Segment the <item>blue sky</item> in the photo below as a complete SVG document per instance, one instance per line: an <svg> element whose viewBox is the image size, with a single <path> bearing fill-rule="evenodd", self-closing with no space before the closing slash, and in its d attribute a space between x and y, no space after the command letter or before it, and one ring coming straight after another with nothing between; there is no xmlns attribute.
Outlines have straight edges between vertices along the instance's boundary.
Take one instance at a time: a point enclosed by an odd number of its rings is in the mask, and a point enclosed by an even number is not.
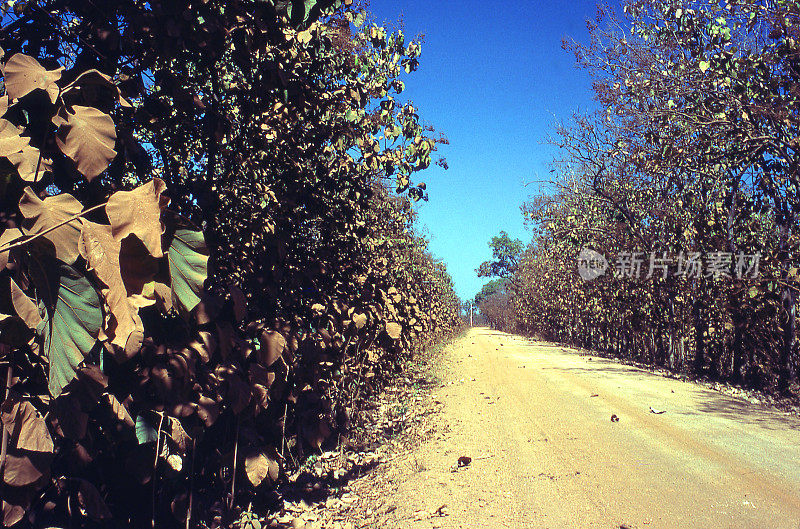
<svg viewBox="0 0 800 529"><path fill-rule="evenodd" d="M538 189L536 182L547 179L555 150L545 143L558 119L567 119L574 111L594 109L587 72L576 69L573 55L561 49L562 37L569 36L584 42L587 37L586 20L595 17L595 2L583 0L526 2L371 0L370 10L379 22L396 22L402 13L407 35L425 34L419 70L406 78L406 97L414 102L422 118L447 136L451 143L439 152L448 159L449 171L433 167L417 175L417 180L427 182L430 201L419 206L421 230L431 241L431 251L446 262L461 299L472 298L486 280L477 278L474 269L492 255L486 243L502 229L528 243L531 237L525 230L519 206Z"/></svg>

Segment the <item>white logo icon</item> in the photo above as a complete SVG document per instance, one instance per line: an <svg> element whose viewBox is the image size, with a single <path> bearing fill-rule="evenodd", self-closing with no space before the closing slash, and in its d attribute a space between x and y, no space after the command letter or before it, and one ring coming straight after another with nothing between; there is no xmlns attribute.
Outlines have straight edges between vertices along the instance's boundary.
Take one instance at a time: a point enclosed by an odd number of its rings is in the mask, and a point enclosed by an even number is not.
<svg viewBox="0 0 800 529"><path fill-rule="evenodd" d="M590 249L584 248L577 257L578 268L578 272L581 278L585 281L591 281L605 274L608 267L608 262L602 254Z"/></svg>

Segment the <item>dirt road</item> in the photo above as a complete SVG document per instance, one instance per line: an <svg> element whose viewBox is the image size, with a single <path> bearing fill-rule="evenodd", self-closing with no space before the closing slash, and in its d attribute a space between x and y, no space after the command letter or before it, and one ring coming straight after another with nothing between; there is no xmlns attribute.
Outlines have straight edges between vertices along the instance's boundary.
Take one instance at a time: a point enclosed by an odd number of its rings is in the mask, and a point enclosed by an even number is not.
<svg viewBox="0 0 800 529"><path fill-rule="evenodd" d="M717 528L800 529L800 420L697 386L544 343L538 343L485 329L475 329L448 349L439 375L442 382L431 397L441 403L439 436L417 447L394 478L399 526L406 528L454 527L563 528ZM474 459L469 466L452 473L451 467L462 454ZM446 504L447 516L426 516Z"/></svg>

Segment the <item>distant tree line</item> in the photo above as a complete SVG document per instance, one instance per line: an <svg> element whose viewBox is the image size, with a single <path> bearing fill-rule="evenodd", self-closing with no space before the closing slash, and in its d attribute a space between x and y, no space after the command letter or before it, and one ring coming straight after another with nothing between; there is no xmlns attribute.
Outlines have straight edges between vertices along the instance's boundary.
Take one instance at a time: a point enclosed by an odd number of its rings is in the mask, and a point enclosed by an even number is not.
<svg viewBox="0 0 800 529"><path fill-rule="evenodd" d="M676 372L721 379L790 394L797 383L798 216L800 196L800 2L704 2L641 0L625 2L623 13L603 7L590 29L589 44L567 41L563 44L592 76L594 93L601 109L558 126L552 142L560 149L551 183L522 207L534 237L516 263L501 289L483 299L481 309L497 327L665 367ZM596 261L593 275L579 269L589 255Z"/></svg>

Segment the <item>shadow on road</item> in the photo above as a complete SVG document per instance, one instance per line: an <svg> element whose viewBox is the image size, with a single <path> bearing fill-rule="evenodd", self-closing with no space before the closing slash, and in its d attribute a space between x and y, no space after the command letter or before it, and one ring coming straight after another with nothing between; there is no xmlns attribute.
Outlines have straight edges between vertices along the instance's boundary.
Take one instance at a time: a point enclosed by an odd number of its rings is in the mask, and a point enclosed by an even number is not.
<svg viewBox="0 0 800 529"><path fill-rule="evenodd" d="M800 431L800 419L779 411L774 411L763 406L739 398L723 395L716 395L710 392L700 405L698 410L701 414L706 413L734 420L740 423L755 425L765 429L778 431L788 429Z"/></svg>

